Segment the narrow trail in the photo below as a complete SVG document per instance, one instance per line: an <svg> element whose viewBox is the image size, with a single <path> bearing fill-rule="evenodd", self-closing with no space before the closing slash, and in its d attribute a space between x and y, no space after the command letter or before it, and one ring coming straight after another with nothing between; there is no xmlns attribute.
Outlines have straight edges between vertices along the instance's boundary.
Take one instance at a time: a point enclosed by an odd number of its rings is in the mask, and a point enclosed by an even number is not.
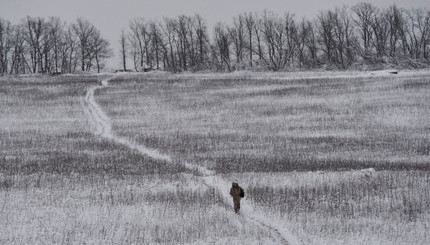
<svg viewBox="0 0 430 245"><path fill-rule="evenodd" d="M83 103L84 109L95 131L95 134L125 146L131 149L136 150L140 153L148 156L155 159L159 160L163 160L171 162L172 160L169 156L161 153L155 149L148 148L124 137L121 137L114 134L110 120L110 118L105 114L101 108L97 103L94 95L95 91L99 89L108 85L108 81L103 81L101 86L96 86L90 87L86 94L85 99Z"/></svg>
<svg viewBox="0 0 430 245"><path fill-rule="evenodd" d="M100 86L93 86L89 88L82 102L84 110L90 120L90 122L95 134L101 137L105 138L139 152L154 159L161 160L174 163L169 155L162 153L155 149L149 148L134 141L127 138L116 135L112 130L112 126L110 118L108 116L102 109L95 99L95 91L101 88L108 86L108 80L103 80ZM301 243L288 231L284 228L271 222L269 219L261 215L254 214L252 206L243 202L241 210L243 210L241 214L242 217L255 225L266 228L276 234L282 244L289 245L297 245ZM181 164L201 178L202 183L214 192L217 191L222 194L224 204L230 206L233 204L229 202L231 199L226 190L230 188L231 183L227 182L216 176L215 171L210 170L202 166L185 162Z"/></svg>

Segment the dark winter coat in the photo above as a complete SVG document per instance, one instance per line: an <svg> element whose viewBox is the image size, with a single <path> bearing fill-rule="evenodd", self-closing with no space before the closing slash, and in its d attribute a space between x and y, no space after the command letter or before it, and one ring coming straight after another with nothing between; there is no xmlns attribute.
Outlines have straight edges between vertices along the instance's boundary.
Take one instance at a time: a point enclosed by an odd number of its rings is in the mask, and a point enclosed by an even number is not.
<svg viewBox="0 0 430 245"><path fill-rule="evenodd" d="M240 194L242 190L242 192L244 191L242 187L241 187L236 183L232 183L232 188L231 186L230 192L229 194L233 197L234 207L235 211L237 212L240 208L240 198L241 200Z"/></svg>

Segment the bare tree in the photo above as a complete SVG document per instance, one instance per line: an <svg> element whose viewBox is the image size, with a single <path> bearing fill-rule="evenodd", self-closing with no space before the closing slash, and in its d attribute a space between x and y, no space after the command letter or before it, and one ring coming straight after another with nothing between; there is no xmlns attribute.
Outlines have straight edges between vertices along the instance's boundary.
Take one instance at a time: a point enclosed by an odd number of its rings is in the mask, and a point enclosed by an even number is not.
<svg viewBox="0 0 430 245"><path fill-rule="evenodd" d="M10 52L12 48L13 41L12 40L12 27L9 21L4 20L0 18L0 75L4 75L8 73L8 57Z"/></svg>
<svg viewBox="0 0 430 245"><path fill-rule="evenodd" d="M334 22L335 46L337 51L336 54L337 58L337 63L344 69L351 65L354 60L353 44L354 40L353 31L353 27L350 20L349 15L348 9L345 7L341 9L337 8L335 9Z"/></svg>
<svg viewBox="0 0 430 245"><path fill-rule="evenodd" d="M420 28L422 39L423 58L427 61L428 64L430 64L430 9L420 20Z"/></svg>
<svg viewBox="0 0 430 245"><path fill-rule="evenodd" d="M30 64L26 63L29 65L29 69L32 73L36 73L42 70L42 39L44 31L44 19L39 17L40 18L34 18L28 17L23 21L24 31L25 29L24 35L26 42L29 46Z"/></svg>
<svg viewBox="0 0 430 245"><path fill-rule="evenodd" d="M105 59L110 56L108 50L109 42L101 37L100 32L90 23L86 19L78 18L76 24L68 25L58 17L51 17L46 20L39 17L34 18L28 16L17 25L12 25L8 22L0 20L0 70L2 74L9 72L19 74L28 72L35 73L44 73L57 72L68 73L76 71L78 59L80 60L82 71L90 71L95 64L100 70Z"/></svg>
<svg viewBox="0 0 430 245"><path fill-rule="evenodd" d="M153 55L152 55L150 50L152 49L151 44L152 40L151 31L147 24L148 23L142 23L139 27L141 37L142 37L143 42L143 46L144 52L146 59L146 65L150 67L152 67L152 65ZM143 62L141 63L143 67ZM142 59L143 61L143 56L142 55Z"/></svg>
<svg viewBox="0 0 430 245"><path fill-rule="evenodd" d="M76 69L77 64L78 60L77 50L78 42L73 26L68 26L64 34L62 39L61 52L62 61L61 62L61 69L63 73L71 73L75 71Z"/></svg>
<svg viewBox="0 0 430 245"><path fill-rule="evenodd" d="M298 32L298 28L293 14L287 13L286 13L283 18L284 27L285 31L285 41L286 45L285 50L285 58L286 62L284 66L283 68L287 68L285 66L286 65L289 67L293 66L295 62L294 61L295 56L296 58L297 48L298 50L297 42L294 41L297 40Z"/></svg>
<svg viewBox="0 0 430 245"><path fill-rule="evenodd" d="M166 56L166 59L167 69L171 71L175 72L178 70L176 58L177 37L177 27L178 23L177 23L176 19L168 18L164 18L164 23L160 27L166 37L168 48Z"/></svg>
<svg viewBox="0 0 430 245"><path fill-rule="evenodd" d="M197 47L198 45L196 41L195 24L194 18L192 17L188 17L187 16L186 29L188 33L187 42L187 49L186 51L188 56L189 64L187 70L194 70L197 64Z"/></svg>
<svg viewBox="0 0 430 245"><path fill-rule="evenodd" d="M25 53L25 43L24 26L22 25L18 25L13 28L13 32L12 41L13 45L12 62L10 74L24 74L29 66L26 60Z"/></svg>
<svg viewBox="0 0 430 245"><path fill-rule="evenodd" d="M130 45L130 53L133 57L133 61L135 70L138 71L143 67L143 58L144 54L143 45L143 41L139 31L141 22L139 20L135 19L130 22L129 26L130 32L128 36L129 41ZM137 64L140 64L140 68L138 67L139 65Z"/></svg>
<svg viewBox="0 0 430 245"><path fill-rule="evenodd" d="M256 38L257 44L257 49L255 52L258 56L260 61L262 61L264 52L264 48L262 44L263 35L262 31L263 27L263 22L261 18L255 21L254 29L254 33Z"/></svg>
<svg viewBox="0 0 430 245"><path fill-rule="evenodd" d="M377 15L374 15L374 17L371 23L371 27L373 32L374 37L372 41L372 46L376 51L376 55L377 61L381 62L386 55L387 55L387 45L389 37L389 31L390 31L388 18L387 17L387 13L384 11Z"/></svg>
<svg viewBox="0 0 430 245"><path fill-rule="evenodd" d="M197 69L200 70L205 69L207 66L207 56L208 50L209 50L207 41L208 39L207 27L206 23L202 17L200 15L196 14L194 17L194 30L196 34L196 44L198 51L198 65Z"/></svg>
<svg viewBox="0 0 430 245"><path fill-rule="evenodd" d="M356 24L359 34L361 38L360 45L360 49L359 53L364 60L372 59L373 55L372 48L372 44L374 37L372 29L373 22L378 15L379 10L375 6L370 3L366 3L362 2L352 7L352 10L355 14L356 18L354 19L354 23Z"/></svg>
<svg viewBox="0 0 430 245"><path fill-rule="evenodd" d="M318 18L319 23L318 30L319 42L321 49L325 55L324 59L325 63L336 63L336 58L335 51L336 53L335 43L334 24L336 20L335 13L330 10L325 12L321 12Z"/></svg>
<svg viewBox="0 0 430 245"><path fill-rule="evenodd" d="M264 61L269 68L275 71L279 70L280 67L278 55L282 55L282 46L283 46L282 41L283 34L284 29L276 16L271 12L264 11L262 31L264 35L264 39L267 49L267 54L268 58L267 59L262 56ZM281 53L277 53L280 49Z"/></svg>
<svg viewBox="0 0 430 245"><path fill-rule="evenodd" d="M190 31L188 30L190 18L184 15L180 15L178 18L177 34L178 36L178 47L179 65L182 69L183 70L187 70L190 61L188 58L192 59L191 58L190 48L191 44L189 38Z"/></svg>
<svg viewBox="0 0 430 245"><path fill-rule="evenodd" d="M243 60L244 56L245 44L245 19L243 15L239 15L238 17L233 18L233 26L228 28L228 31L233 44L236 61L236 65L240 64Z"/></svg>
<svg viewBox="0 0 430 245"><path fill-rule="evenodd" d="M325 56L325 61L327 64L331 64L343 69L352 64L354 60L354 42L355 38L353 34L353 27L347 10L345 7L341 9L337 8L333 11L329 10L321 13L318 17L319 23L319 37L321 48L324 52Z"/></svg>
<svg viewBox="0 0 430 245"><path fill-rule="evenodd" d="M393 59L397 58L398 53L398 49L400 45L401 41L401 33L400 28L403 28L402 14L402 10L400 9L395 5L391 6L390 6L386 13L386 17L389 23L389 56Z"/></svg>
<svg viewBox="0 0 430 245"><path fill-rule="evenodd" d="M155 59L156 69L160 69L160 54L162 54L162 47L163 39L162 34L159 28L159 25L155 22L150 22L149 25L150 34L151 40L151 44L153 55Z"/></svg>
<svg viewBox="0 0 430 245"><path fill-rule="evenodd" d="M216 64L218 70L228 70L230 73L232 70L231 63L230 50L231 40L228 32L227 27L220 23L217 23L214 28L214 50L213 54L217 62L217 66Z"/></svg>
<svg viewBox="0 0 430 245"><path fill-rule="evenodd" d="M147 23L142 19L134 19L129 26L130 30L129 37L129 44L131 45L130 50L132 54L134 62L135 70L141 70L145 68L145 66L152 66L151 61L152 56L150 51L151 49L151 34Z"/></svg>
<svg viewBox="0 0 430 245"><path fill-rule="evenodd" d="M256 19L257 17L251 13L248 13L244 15L244 19L246 28L246 32L247 36L246 35L247 40L247 44L246 48L248 49L249 55L249 64L252 69L253 65L253 54L254 50L253 46L253 35L254 29L256 25Z"/></svg>
<svg viewBox="0 0 430 245"><path fill-rule="evenodd" d="M425 61L428 57L429 36L430 28L430 12L425 13L422 9L411 9L405 12L407 19L406 21L405 32L407 36L408 43L409 57L416 60L420 60Z"/></svg>
<svg viewBox="0 0 430 245"><path fill-rule="evenodd" d="M103 69L105 59L106 59L112 56L112 51L110 48L110 44L108 40L104 39L101 35L99 30L94 31L93 39L92 52L94 56L95 61L96 61L97 72L100 73L101 69L102 67Z"/></svg>
<svg viewBox="0 0 430 245"><path fill-rule="evenodd" d="M270 70L277 71L286 68L287 65L291 63L295 51L294 40L294 35L296 35L296 28L294 19L292 15L287 13L284 17L280 18L274 14L275 13L264 11L262 31L264 35L264 40L267 51L266 55L262 56L262 59Z"/></svg>
<svg viewBox="0 0 430 245"><path fill-rule="evenodd" d="M318 45L318 40L316 28L317 24L314 23L316 22L307 21L307 27L309 30L309 34L305 40L306 46L308 51L310 68L314 68L319 66L320 62L318 56L318 55L320 48Z"/></svg>
<svg viewBox="0 0 430 245"><path fill-rule="evenodd" d="M309 38L310 33L312 30L310 26L310 22L309 22L305 19L303 19L298 23L297 28L297 32L295 36L292 38L294 38L295 46L297 47L297 51L298 65L300 69L307 63L306 47L307 41Z"/></svg>
<svg viewBox="0 0 430 245"><path fill-rule="evenodd" d="M123 71L126 71L127 69L126 61L127 59L128 44L126 35L124 31L125 30L122 30L121 35L119 40L120 48L121 59L122 58Z"/></svg>
<svg viewBox="0 0 430 245"><path fill-rule="evenodd" d="M408 41L409 28L411 28L410 23L406 16L407 14L405 10L404 9L400 9L397 13L397 22L396 22L398 30L397 31L399 35L400 39L401 47L400 45L401 51L402 60L412 54L411 47L411 42Z"/></svg>
<svg viewBox="0 0 430 245"><path fill-rule="evenodd" d="M47 31L49 34L50 41L50 45L49 48L51 49L46 51L51 52L52 52L53 56L53 64L55 72L59 72L58 69L60 67L61 51L63 43L64 45L63 39L65 27L66 25L60 18L56 17L50 17L47 23Z"/></svg>
<svg viewBox="0 0 430 245"><path fill-rule="evenodd" d="M95 31L95 27L88 21L82 18L78 18L76 23L72 25L73 29L78 40L78 47L80 52L81 66L81 70L84 71L88 70L89 67L91 67L91 49L92 35L93 37Z"/></svg>

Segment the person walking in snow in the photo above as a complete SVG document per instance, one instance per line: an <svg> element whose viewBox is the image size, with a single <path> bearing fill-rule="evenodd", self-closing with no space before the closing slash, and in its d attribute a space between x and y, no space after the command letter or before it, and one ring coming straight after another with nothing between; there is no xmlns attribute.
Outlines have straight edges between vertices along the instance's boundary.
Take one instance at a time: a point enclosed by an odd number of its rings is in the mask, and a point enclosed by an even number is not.
<svg viewBox="0 0 430 245"><path fill-rule="evenodd" d="M236 213L238 213L240 209L240 200L243 196L244 198L244 189L238 185L238 183L233 182L231 187L230 192L229 194L232 196L234 204L234 209Z"/></svg>

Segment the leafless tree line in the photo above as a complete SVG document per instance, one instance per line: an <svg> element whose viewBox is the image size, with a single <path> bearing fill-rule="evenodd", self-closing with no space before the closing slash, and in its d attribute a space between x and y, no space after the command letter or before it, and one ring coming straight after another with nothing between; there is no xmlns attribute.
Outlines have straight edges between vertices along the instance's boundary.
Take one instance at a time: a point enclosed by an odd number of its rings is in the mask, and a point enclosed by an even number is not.
<svg viewBox="0 0 430 245"><path fill-rule="evenodd" d="M144 68L163 69L176 72L181 71L192 70L192 71L209 69L211 64L211 47L209 38L207 25L202 17L198 15L191 17L182 15L177 18L163 18L163 20L158 22L153 21L147 22L143 20L133 20L130 24L126 40L123 32L120 40L121 46L121 54L130 54L133 61L134 69L139 70ZM123 45L125 41L129 45ZM125 63L125 58L123 55L123 60ZM127 47L129 52L125 51Z"/></svg>
<svg viewBox="0 0 430 245"><path fill-rule="evenodd" d="M375 67L392 65L413 68L428 66L430 62L430 11L422 9L414 9L406 10L395 5L382 9L368 3L360 3L352 7L337 8L321 12L313 19L298 19L292 14L287 13L281 16L269 11L241 14L233 19L232 24L217 23L210 34L205 19L198 15L192 16L182 15L176 18L164 18L160 21L147 21L139 18L131 21L127 31L122 33L121 39L124 68L127 55L133 62L133 68L137 71L148 69L162 69L175 72L208 70L229 71L248 69L253 70L290 70L324 68L329 69L345 69L366 65Z"/></svg>
<svg viewBox="0 0 430 245"><path fill-rule="evenodd" d="M0 18L0 74L51 73L73 73L79 71L85 71L96 70L99 72L103 68L105 60L111 56L112 52L109 41L103 38L99 30L87 20L78 17L75 23L68 24L57 17L51 17L47 19L39 17L27 17L18 24L13 25L8 21Z"/></svg>
<svg viewBox="0 0 430 245"><path fill-rule="evenodd" d="M181 15L175 18L166 18L156 21L137 19L131 21L127 29L122 31L119 42L123 69L127 71L127 61L132 60L132 70L141 71L152 69L162 69L173 72L210 70L215 71L254 70L273 70L340 69L359 68L365 66L379 67L390 66L402 66L410 68L428 67L430 63L430 11L422 9L403 9L395 5L385 8L379 8L369 3L360 3L352 7L337 8L320 12L314 19L299 19L287 12L281 16L267 10L261 13L245 13L233 18L231 24L217 23L209 30L205 20L199 15L189 16ZM109 41L103 38L99 30L85 19L78 18L75 23L69 24L54 16L47 19L27 17L14 26L8 21L0 18L0 74L47 73L72 73L80 71L101 70L112 53Z"/></svg>

